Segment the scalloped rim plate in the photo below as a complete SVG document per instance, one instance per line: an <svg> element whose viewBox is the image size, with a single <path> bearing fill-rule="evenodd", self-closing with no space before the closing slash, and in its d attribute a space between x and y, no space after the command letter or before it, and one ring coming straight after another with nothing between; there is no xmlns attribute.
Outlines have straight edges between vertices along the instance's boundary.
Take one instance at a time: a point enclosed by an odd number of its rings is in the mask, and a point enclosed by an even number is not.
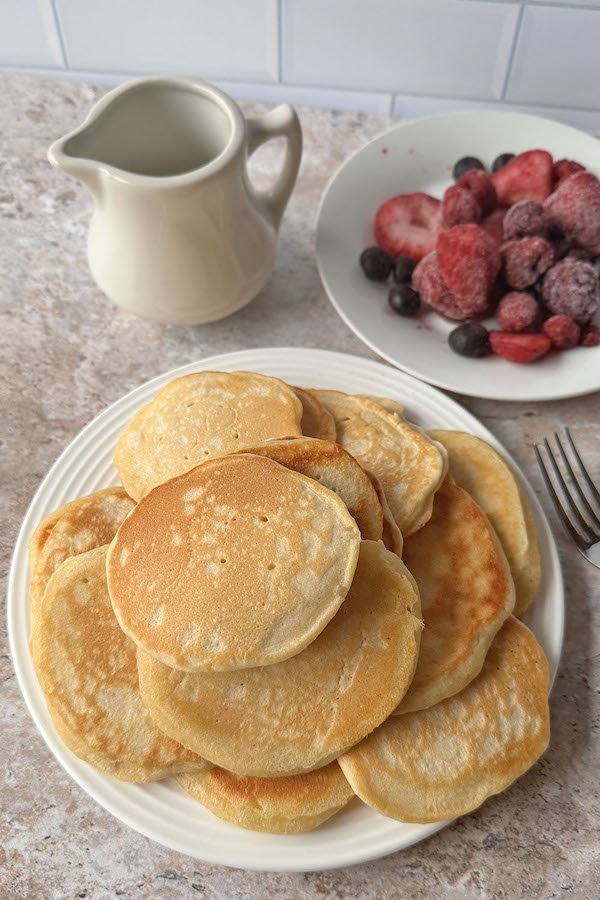
<svg viewBox="0 0 600 900"><path fill-rule="evenodd" d="M492 354L477 360L456 355L448 346L447 335L456 325L429 311L413 320L400 317L388 308L386 286L368 281L363 275L358 262L361 251L374 243L372 225L376 209L391 195L422 190L439 198L451 182L451 166L463 155L476 155L489 167L499 152L519 152L537 147L549 150L556 159L565 157L578 160L591 171L600 174L600 144L598 139L564 124L531 115L486 109L451 113L404 123L378 136L350 156L333 176L322 198L318 214L316 251L319 273L330 300L342 319L368 346L392 364L432 384L467 395L502 400L548 400L580 395L600 389L600 347L552 353L530 366L512 363Z"/></svg>
<svg viewBox="0 0 600 900"><path fill-rule="evenodd" d="M8 588L8 624L11 649L18 680L31 716L57 760L82 788L117 818L144 835L175 850L211 863L263 871L313 871L349 865L377 858L421 841L448 823L423 826L403 824L377 814L355 798L347 808L311 833L289 836L269 835L239 829L219 820L184 793L173 779L146 785L125 784L100 773L71 754L56 735L37 681L28 649L29 632L27 542L36 525L45 515L69 500L117 482L111 456L114 443L134 412L149 401L171 378L206 369L232 371L238 369L253 370L283 378L293 384L331 388L394 398L406 406L408 418L423 426L461 429L480 436L508 456L493 435L456 403L434 389L389 366L358 357L314 349L282 348L246 350L208 358L157 377L110 405L76 436L45 476L25 516L14 551ZM546 651L554 678L562 646L564 609L562 578L554 539L536 496L515 463L510 460L534 515L540 539L543 568L543 582L536 603L525 619Z"/></svg>

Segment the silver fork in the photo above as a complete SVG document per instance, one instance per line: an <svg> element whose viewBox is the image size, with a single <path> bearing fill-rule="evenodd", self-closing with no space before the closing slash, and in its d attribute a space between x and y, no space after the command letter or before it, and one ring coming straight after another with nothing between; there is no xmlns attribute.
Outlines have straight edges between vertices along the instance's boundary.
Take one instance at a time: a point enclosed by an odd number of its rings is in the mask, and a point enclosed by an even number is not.
<svg viewBox="0 0 600 900"><path fill-rule="evenodd" d="M576 462L580 473L579 478L576 474L558 434L554 431L554 436L560 457L569 476L573 487L569 488L560 470L547 438L543 442L550 467L545 462L540 450L541 444L533 445L544 482L563 525L582 555L595 566L600 568L600 493L594 484L576 448L568 428L565 428L566 437L572 456ZM555 487L556 483L565 502L560 497Z"/></svg>

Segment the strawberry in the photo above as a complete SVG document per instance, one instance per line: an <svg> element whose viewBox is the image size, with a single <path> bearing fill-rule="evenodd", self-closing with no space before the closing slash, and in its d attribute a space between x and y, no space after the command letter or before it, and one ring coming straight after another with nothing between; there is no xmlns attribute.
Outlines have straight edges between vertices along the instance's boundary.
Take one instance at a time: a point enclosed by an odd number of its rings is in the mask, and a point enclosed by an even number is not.
<svg viewBox="0 0 600 900"><path fill-rule="evenodd" d="M488 311L492 286L500 269L500 256L492 238L479 226L471 224L457 226L441 233L437 245L437 260L440 274L445 284L456 299L458 305L473 317L480 317Z"/></svg>
<svg viewBox="0 0 600 900"><path fill-rule="evenodd" d="M439 228L440 210L440 201L422 192L403 194L392 197L382 204L376 213L374 227L376 243L395 258L405 255L417 262L435 248Z"/></svg>
<svg viewBox="0 0 600 900"><path fill-rule="evenodd" d="M521 200L534 200L542 204L550 194L553 188L553 163L551 155L547 152L542 150L532 150L520 154L490 176L496 190L499 206L509 206Z"/></svg>
<svg viewBox="0 0 600 900"><path fill-rule="evenodd" d="M481 221L482 215L481 207L474 195L470 191L459 184L454 184L447 189L442 197L441 220L442 227L453 227L457 225Z"/></svg>
<svg viewBox="0 0 600 900"><path fill-rule="evenodd" d="M458 180L457 184L471 192L479 204L484 215L491 213L497 207L497 197L496 190L490 176L486 173L480 170L473 169L463 174Z"/></svg>
<svg viewBox="0 0 600 900"><path fill-rule="evenodd" d="M575 161L566 159L562 159L553 164L553 181L555 187L562 181L571 175L577 172L585 170L585 167Z"/></svg>
<svg viewBox="0 0 600 900"><path fill-rule="evenodd" d="M442 280L438 269L436 252L432 251L419 262L413 272L413 283L423 300L427 303L441 316L451 321L463 321L469 318L469 313L464 311L457 303L454 297Z"/></svg>
<svg viewBox="0 0 600 900"><path fill-rule="evenodd" d="M547 353L553 345L550 338L544 334L538 333L529 334L525 333L516 334L498 331L492 331L489 336L490 345L494 353L510 361L520 363L530 363L536 361Z"/></svg>
<svg viewBox="0 0 600 900"><path fill-rule="evenodd" d="M504 240L503 224L504 220L508 210L501 208L497 208L482 221L481 226L486 233L490 236L499 249Z"/></svg>

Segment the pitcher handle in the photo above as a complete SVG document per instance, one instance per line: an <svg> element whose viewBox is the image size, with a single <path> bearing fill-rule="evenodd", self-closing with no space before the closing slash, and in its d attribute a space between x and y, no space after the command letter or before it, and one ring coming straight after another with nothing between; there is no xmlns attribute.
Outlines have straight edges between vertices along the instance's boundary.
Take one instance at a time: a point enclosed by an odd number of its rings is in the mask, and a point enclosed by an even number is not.
<svg viewBox="0 0 600 900"><path fill-rule="evenodd" d="M251 190L253 196L260 204L273 227L277 230L296 181L302 153L302 133L300 124L295 110L289 104L282 104L266 114L247 120L247 147L249 156L260 146L271 139L281 136L286 139L286 149L280 176L272 187L264 191Z"/></svg>

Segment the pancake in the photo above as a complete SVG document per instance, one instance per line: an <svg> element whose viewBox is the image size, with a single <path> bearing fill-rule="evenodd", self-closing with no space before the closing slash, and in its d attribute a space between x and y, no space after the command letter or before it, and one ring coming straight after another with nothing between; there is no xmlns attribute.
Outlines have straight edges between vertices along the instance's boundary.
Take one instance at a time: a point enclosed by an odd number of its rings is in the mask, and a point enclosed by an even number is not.
<svg viewBox="0 0 600 900"><path fill-rule="evenodd" d="M399 418L404 419L405 411L404 406L398 402L389 398L367 395L361 395L371 400L381 406L388 412L399 417Z"/></svg>
<svg viewBox="0 0 600 900"><path fill-rule="evenodd" d="M549 742L548 663L541 648L530 631L511 615L495 638L479 676L460 693L428 709L389 719L371 735L340 758L339 764L355 792L366 803L382 814L403 822L426 823L447 820L474 810L490 796L502 791L531 766L545 750Z"/></svg>
<svg viewBox="0 0 600 900"><path fill-rule="evenodd" d="M371 472L367 473L375 490L382 508L383 518L382 539L387 549L402 557L403 547L403 536L394 518L386 498L383 487L379 478Z"/></svg>
<svg viewBox="0 0 600 900"><path fill-rule="evenodd" d="M201 372L175 379L165 386L152 401L134 415L116 444L113 459L122 481L130 496L138 500L154 487L212 458L219 457L270 438L301 435L302 404L292 388L278 379L247 372Z"/></svg>
<svg viewBox="0 0 600 900"><path fill-rule="evenodd" d="M297 654L315 638L337 611L350 588L359 553L360 533L342 500L319 483L262 456L237 454L210 461L157 487L146 495L124 522L110 548L107 561L109 591L120 626L136 643L167 665L190 671L239 669L276 663Z"/></svg>
<svg viewBox="0 0 600 900"><path fill-rule="evenodd" d="M332 416L322 405L316 398L303 389L298 387L293 387L294 391L302 403L303 411L301 423L302 434L306 436L335 442L336 438L336 433L335 424Z"/></svg>
<svg viewBox="0 0 600 900"><path fill-rule="evenodd" d="M359 561L349 594L329 626L301 653L279 664L236 672L186 673L169 668L138 648L138 666L142 698L158 726L175 739L217 765L237 774L270 777L298 774L326 765L380 724L396 706L412 680L422 625L419 598L401 560L378 542L363 541Z"/></svg>
<svg viewBox="0 0 600 900"><path fill-rule="evenodd" d="M481 439L463 432L437 430L430 433L436 440L444 445L448 453L450 473L456 482L469 493L486 514L495 530L502 545L512 572L516 595L514 614L520 618L534 599L541 580L541 563L538 541L533 517L509 466L498 452Z"/></svg>
<svg viewBox="0 0 600 900"><path fill-rule="evenodd" d="M31 630L33 631L47 583L60 564L67 558L107 544L112 540L119 526L135 504L121 487L111 487L77 499L61 507L43 519L34 532L29 542L28 553L31 576L29 593L30 601Z"/></svg>
<svg viewBox="0 0 600 900"><path fill-rule="evenodd" d="M326 390L311 391L333 416L336 425L337 442L356 458L361 465L379 477L395 520L404 537L416 531L426 523L431 514L434 495L446 474L447 466L445 450L415 426L410 425L401 417L384 409L379 402L367 397Z"/></svg>
<svg viewBox="0 0 600 900"><path fill-rule="evenodd" d="M141 701L139 693L135 646L122 632L113 613L106 585L105 567L107 547L101 547L68 559L60 566L50 580L46 589L33 641L33 653L37 676L58 734L70 750L97 769L122 780L141 782L157 780L185 771L195 771L207 765L205 761L158 730Z"/></svg>
<svg viewBox="0 0 600 900"><path fill-rule="evenodd" d="M305 437L268 441L242 452L269 457L282 465L317 481L340 497L358 525L362 539L367 540L378 540L382 538L383 528L383 512L377 493L367 474L351 455L336 443Z"/></svg>
<svg viewBox="0 0 600 900"><path fill-rule="evenodd" d="M401 714L431 706L463 689L480 671L490 644L514 607L514 587L507 562L498 540L486 517L469 495L448 476L435 497L433 515L425 527L405 541L403 559L416 580L420 593L425 626L421 641L419 657L413 683L395 713Z"/></svg>
<svg viewBox="0 0 600 900"><path fill-rule="evenodd" d="M343 808L355 796L336 761L309 773L275 778L260 778L235 775L219 767L213 767L200 773L178 776L177 780L184 790L218 817L240 827L261 832L284 834L295 834L312 830Z"/></svg>

